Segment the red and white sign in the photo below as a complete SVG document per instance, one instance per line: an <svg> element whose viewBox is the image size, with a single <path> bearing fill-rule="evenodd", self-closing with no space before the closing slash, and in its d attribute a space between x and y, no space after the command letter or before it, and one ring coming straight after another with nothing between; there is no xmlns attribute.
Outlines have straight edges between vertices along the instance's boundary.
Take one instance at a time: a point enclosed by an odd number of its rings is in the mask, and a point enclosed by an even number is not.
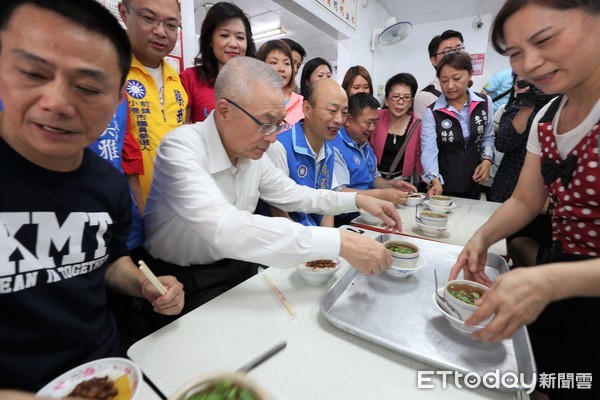
<svg viewBox="0 0 600 400"><path fill-rule="evenodd" d="M470 54L471 60L472 60L473 70L473 75L482 75L483 73L484 63L485 57L485 53L479 53L477 54Z"/></svg>

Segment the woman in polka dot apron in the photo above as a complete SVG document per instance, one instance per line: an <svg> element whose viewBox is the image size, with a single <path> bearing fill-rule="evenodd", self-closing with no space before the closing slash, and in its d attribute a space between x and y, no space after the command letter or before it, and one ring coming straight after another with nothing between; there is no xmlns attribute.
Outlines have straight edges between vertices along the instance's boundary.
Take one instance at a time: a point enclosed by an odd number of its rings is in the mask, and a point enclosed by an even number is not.
<svg viewBox="0 0 600 400"><path fill-rule="evenodd" d="M600 54L595 43L600 36L600 2L593 0L508 0L495 18L492 30L492 41L496 50L509 56L513 70L547 93L563 93L539 112L530 131L525 162L515 192L475 234L464 248L451 272L451 280L462 271L466 278L492 285L480 302L480 308L468 322L476 324L495 313L493 320L483 329L472 336L476 339L495 342L511 337L518 328L527 324L539 375L554 374L555 383L538 385L538 391L545 393L552 399L600 399L600 345L596 325L600 315L600 157ZM555 210L552 219L553 244L544 265L515 269L492 281L484 274L485 257L489 245L515 232L535 218L548 196L554 200ZM572 384L558 384L561 377L580 377L580 381L572 379Z"/></svg>

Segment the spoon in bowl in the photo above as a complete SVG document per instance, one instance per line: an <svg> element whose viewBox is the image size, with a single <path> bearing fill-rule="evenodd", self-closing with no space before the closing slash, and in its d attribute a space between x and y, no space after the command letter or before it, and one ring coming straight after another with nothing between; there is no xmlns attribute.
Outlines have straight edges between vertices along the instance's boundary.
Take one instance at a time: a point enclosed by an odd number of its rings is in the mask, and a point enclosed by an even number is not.
<svg viewBox="0 0 600 400"><path fill-rule="evenodd" d="M438 301L438 303L443 310L447 312L447 313L460 321L462 321L462 319L460 315L452 305L448 302L441 296L439 295L438 288L437 272L435 268L434 270L435 288L435 294Z"/></svg>

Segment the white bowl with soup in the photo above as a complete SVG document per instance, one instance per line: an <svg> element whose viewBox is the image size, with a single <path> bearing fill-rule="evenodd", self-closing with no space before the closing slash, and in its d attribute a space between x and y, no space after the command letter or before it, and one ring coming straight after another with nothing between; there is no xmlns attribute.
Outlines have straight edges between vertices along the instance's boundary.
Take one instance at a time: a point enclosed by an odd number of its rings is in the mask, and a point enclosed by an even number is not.
<svg viewBox="0 0 600 400"><path fill-rule="evenodd" d="M470 326L465 325L464 321L458 319L454 316L449 314L440 304L438 299L435 293L433 293L432 299L435 306L439 311L443 315L453 328L462 334L470 336L471 334L484 328L487 323L483 323L479 325ZM444 288L440 287L438 290L438 294L443 297Z"/></svg>
<svg viewBox="0 0 600 400"><path fill-rule="evenodd" d="M443 297L447 301L455 308L463 321L466 321L479 307L475 305L475 301L481 298L489 288L484 285L473 281L463 280L452 280L445 285Z"/></svg>
<svg viewBox="0 0 600 400"><path fill-rule="evenodd" d="M361 218L366 224L371 225L379 225L383 223L383 221L379 218L362 209L359 209L359 211Z"/></svg>
<svg viewBox="0 0 600 400"><path fill-rule="evenodd" d="M414 207L418 205L425 199L426 195L423 193L411 193L413 194L409 194L408 198L405 204L405 205L410 207Z"/></svg>
<svg viewBox="0 0 600 400"><path fill-rule="evenodd" d="M452 203L452 198L448 196L438 195L433 195L429 197L429 201L432 205L441 206L450 206Z"/></svg>
<svg viewBox="0 0 600 400"><path fill-rule="evenodd" d="M392 257L393 261L393 267L402 268L416 268L420 253L419 247L409 242L394 240L383 243L386 248Z"/></svg>
<svg viewBox="0 0 600 400"><path fill-rule="evenodd" d="M213 399L221 399L236 398L252 400L275 400L276 398L269 390L248 374L239 372L228 372L225 371L206 374L193 379L188 382L168 398L170 400L178 400Z"/></svg>
<svg viewBox="0 0 600 400"><path fill-rule="evenodd" d="M425 200L424 202L425 206L431 210L432 211L440 213L448 213L452 211L456 206L454 203L449 204L451 205L445 206L433 204L432 204L430 200Z"/></svg>
<svg viewBox="0 0 600 400"><path fill-rule="evenodd" d="M416 221L426 225L436 227L444 227L448 225L448 215L442 213L431 211L424 210L419 213L419 218L420 216L421 221Z"/></svg>

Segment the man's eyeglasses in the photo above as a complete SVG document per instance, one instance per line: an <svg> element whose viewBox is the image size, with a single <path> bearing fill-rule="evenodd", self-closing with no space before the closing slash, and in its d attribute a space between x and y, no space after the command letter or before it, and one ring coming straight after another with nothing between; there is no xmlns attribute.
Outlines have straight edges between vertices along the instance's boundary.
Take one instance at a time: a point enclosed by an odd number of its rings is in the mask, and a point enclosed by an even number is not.
<svg viewBox="0 0 600 400"><path fill-rule="evenodd" d="M252 115L239 105L233 101L229 99L225 98L226 101L233 105L240 110L254 121L259 126L258 133L264 136L267 136L272 134L277 133L283 129L286 125L285 119L283 119L278 123L266 123L262 122Z"/></svg>
<svg viewBox="0 0 600 400"><path fill-rule="evenodd" d="M392 101L396 103L400 102L402 99L402 102L406 103L410 102L413 98L412 96L408 95L393 95L390 97L391 101Z"/></svg>
<svg viewBox="0 0 600 400"><path fill-rule="evenodd" d="M130 5L129 3L123 2L126 7L132 9L137 16L141 19L142 23L152 27L158 27L162 23L163 23L165 31L172 34L178 34L180 27L179 23L172 19L162 20L158 18L153 14L147 11L142 11Z"/></svg>
<svg viewBox="0 0 600 400"><path fill-rule="evenodd" d="M461 45L453 49L446 49L438 53L435 54L439 55L443 55L446 56L446 55L454 53L460 53L464 52L465 48L463 45Z"/></svg>

